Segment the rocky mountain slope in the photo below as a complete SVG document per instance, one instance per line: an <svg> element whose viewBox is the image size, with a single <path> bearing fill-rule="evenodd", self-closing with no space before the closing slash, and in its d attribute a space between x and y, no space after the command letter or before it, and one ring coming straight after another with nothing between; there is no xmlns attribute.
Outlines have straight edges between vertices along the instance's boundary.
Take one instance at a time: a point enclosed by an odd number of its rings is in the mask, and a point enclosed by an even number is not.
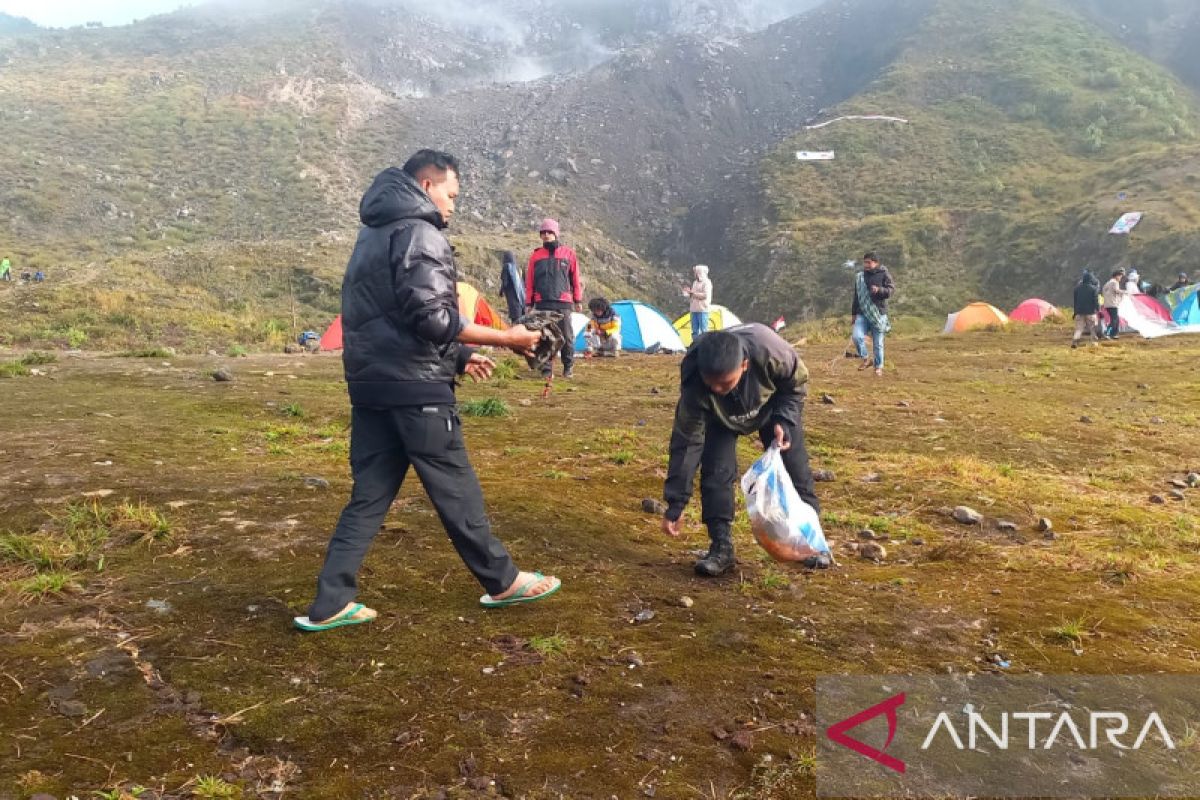
<svg viewBox="0 0 1200 800"><path fill-rule="evenodd" d="M590 291L651 297L675 312L674 278L697 260L712 263L723 298L750 315L813 315L840 308L843 261L869 243L910 273L901 309L937 314L947 302L997 288L1019 273L1031 288L1054 287L1083 258L1107 256L1083 234L1118 205L1088 193L1107 185L1145 186L1144 201L1170 208L1151 255L1164 261L1197 224L1186 199L1195 130L1195 97L1189 90L1084 18L1106 20L1101 0L1018 0L1006 18L986 3L927 0L831 0L798 15L812 0L683 3L678 0L502 0L467 14L453 2L411 8L353 0L240 6L237 15L203 6L120 28L37 32L0 38L0 162L8 179L0 189L0 243L20 265L48 268L55 280L39 292L0 294L10 324L0 341L97 344L162 339L187 348L233 340L270 343L289 328L321 325L333 313L360 192L374 173L423 145L451 149L467 163L461 215L453 230L469 277L491 288L499 249L530 250L534 221L555 214L582 253ZM879 136L852 127L796 136L806 123L850 110L902 112L917 124ZM805 146L838 147L843 156L825 171L796 168L791 151ZM1152 31L1174 31L1190 17L1172 15ZM1030 274L995 269L1011 258ZM988 250L1008 248L1003 262Z"/></svg>

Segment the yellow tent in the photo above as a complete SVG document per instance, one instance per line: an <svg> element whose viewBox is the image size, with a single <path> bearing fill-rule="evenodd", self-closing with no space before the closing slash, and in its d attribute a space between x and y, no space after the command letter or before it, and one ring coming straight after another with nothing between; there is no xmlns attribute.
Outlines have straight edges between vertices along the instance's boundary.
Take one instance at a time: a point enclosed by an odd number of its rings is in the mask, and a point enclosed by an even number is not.
<svg viewBox="0 0 1200 800"><path fill-rule="evenodd" d="M720 330L741 324L741 320L731 311L724 306L712 305L709 314L709 322L708 331ZM692 342L691 327L691 316L688 312L676 320L673 325L685 346L690 346Z"/></svg>
<svg viewBox="0 0 1200 800"><path fill-rule="evenodd" d="M959 333L974 329L1003 326L1008 324L1009 320L1005 313L990 304L980 302L976 302L968 305L958 312L948 315L944 333Z"/></svg>
<svg viewBox="0 0 1200 800"><path fill-rule="evenodd" d="M457 289L460 314L467 319L477 324L502 330L508 327L502 316L495 311L479 291L473 286L465 282L457 282Z"/></svg>

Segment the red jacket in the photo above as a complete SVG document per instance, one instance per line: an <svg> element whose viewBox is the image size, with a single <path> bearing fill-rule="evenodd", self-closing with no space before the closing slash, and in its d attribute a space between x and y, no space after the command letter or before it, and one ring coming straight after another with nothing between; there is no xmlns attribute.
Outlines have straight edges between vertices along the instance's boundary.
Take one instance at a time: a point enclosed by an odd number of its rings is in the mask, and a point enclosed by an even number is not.
<svg viewBox="0 0 1200 800"><path fill-rule="evenodd" d="M576 255L572 248L559 243L552 256L546 247L540 247L532 253L526 273L526 305L542 302L573 303L582 303L583 296Z"/></svg>

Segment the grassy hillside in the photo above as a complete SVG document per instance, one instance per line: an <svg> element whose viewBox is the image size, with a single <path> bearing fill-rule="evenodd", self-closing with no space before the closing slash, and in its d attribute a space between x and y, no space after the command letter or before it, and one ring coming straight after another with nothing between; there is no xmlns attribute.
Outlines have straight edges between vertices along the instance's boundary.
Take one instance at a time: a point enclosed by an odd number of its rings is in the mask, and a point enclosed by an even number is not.
<svg viewBox="0 0 1200 800"><path fill-rule="evenodd" d="M981 0L941 3L890 70L863 94L823 116L880 113L908 118L910 124L846 121L792 137L763 164L763 177L773 226L758 235L757 279L725 286L741 303L764 311L848 313L850 271L842 263L869 248L879 248L903 285L896 307L907 312L939 312L980 296L1006 306L1036 293L1063 302L1080 267L1137 263L1146 279L1161 279L1197 265L1193 256L1200 241L1200 152L1196 98L1165 71L1129 51L1074 15L1040 0L1022 0L999 7ZM1118 213L1138 209L1149 214L1131 240L1105 235ZM835 149L835 162L800 163L794 151Z"/></svg>

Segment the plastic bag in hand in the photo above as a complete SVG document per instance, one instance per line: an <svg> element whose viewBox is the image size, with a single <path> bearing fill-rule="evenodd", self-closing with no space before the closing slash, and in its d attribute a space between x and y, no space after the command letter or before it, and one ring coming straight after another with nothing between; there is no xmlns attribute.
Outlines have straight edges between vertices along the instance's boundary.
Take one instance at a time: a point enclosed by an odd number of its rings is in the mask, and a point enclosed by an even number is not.
<svg viewBox="0 0 1200 800"><path fill-rule="evenodd" d="M829 551L817 511L801 499L787 473L779 447L773 444L747 471L741 479L752 531L757 542L777 561L804 561Z"/></svg>

